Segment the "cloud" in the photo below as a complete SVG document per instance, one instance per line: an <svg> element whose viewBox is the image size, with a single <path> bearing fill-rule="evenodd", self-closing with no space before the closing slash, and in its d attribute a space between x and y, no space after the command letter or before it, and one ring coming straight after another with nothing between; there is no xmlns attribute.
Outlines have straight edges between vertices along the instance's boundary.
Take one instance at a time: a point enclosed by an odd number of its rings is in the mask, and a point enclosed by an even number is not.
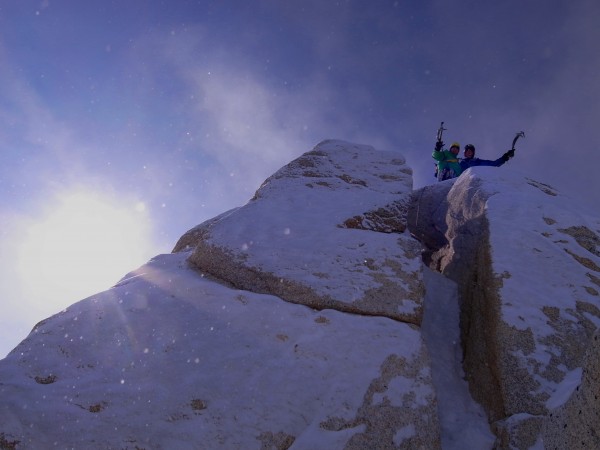
<svg viewBox="0 0 600 450"><path fill-rule="evenodd" d="M337 104L337 96L334 86L322 78L309 76L301 83L290 82L270 72L258 61L251 62L233 50L209 39L203 29L193 30L186 26L186 32L176 32L166 40L154 35L146 36L135 46L154 49L153 65L169 71L172 83L178 85L177 90L185 93L177 112L179 123L185 123L185 129L178 142L180 153L201 159L200 165L210 165L213 175L234 174L234 178L225 177L225 181L245 190L249 185L254 189L272 172L326 138L352 128L342 106ZM160 79L146 80L145 84L159 86ZM219 177L210 177L212 186L220 182ZM166 110L164 114L174 114Z"/></svg>

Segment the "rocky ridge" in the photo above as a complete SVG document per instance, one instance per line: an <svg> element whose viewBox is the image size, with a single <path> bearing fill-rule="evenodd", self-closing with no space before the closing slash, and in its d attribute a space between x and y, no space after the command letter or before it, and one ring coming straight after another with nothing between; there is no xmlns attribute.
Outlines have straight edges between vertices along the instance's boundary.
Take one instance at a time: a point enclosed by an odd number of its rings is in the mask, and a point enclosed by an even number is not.
<svg viewBox="0 0 600 450"><path fill-rule="evenodd" d="M459 288L464 370L472 396L484 407L496 439L495 448L598 448L598 329L600 325L600 223L581 213L549 185L494 169L469 170L458 179L412 191L411 170L399 154L340 141L325 141L269 177L248 203L193 228L179 239L172 255L162 255L127 276L113 288L81 302L43 322L0 365L0 448L32 448L53 441L60 447L117 448L347 448L452 448L442 440L430 354L422 336L425 264L455 281ZM53 419L59 411L64 418L58 428Z"/></svg>

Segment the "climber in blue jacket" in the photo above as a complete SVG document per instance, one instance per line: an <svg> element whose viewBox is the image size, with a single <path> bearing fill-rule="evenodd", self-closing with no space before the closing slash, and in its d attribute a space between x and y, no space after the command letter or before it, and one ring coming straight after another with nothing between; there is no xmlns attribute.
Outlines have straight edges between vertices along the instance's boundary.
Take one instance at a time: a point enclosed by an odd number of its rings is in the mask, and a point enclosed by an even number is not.
<svg viewBox="0 0 600 450"><path fill-rule="evenodd" d="M464 158L459 161L460 166L463 172L469 168L476 166L488 166L499 167L506 163L510 158L514 157L514 150L509 150L496 160L486 160L475 158L475 148L473 144L467 144L464 148Z"/></svg>

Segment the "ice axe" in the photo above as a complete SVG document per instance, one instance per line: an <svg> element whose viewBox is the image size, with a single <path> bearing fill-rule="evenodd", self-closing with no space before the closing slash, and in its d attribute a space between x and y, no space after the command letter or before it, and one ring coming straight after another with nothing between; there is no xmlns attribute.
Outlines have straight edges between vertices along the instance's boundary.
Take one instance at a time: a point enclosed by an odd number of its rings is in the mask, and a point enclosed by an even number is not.
<svg viewBox="0 0 600 450"><path fill-rule="evenodd" d="M515 150L515 145L517 141L520 137L525 137L525 133L523 131L519 131L521 132L518 132L513 140L512 145L511 151L514 152Z"/></svg>
<svg viewBox="0 0 600 450"><path fill-rule="evenodd" d="M512 146L510 150L503 155L505 157L505 161L508 161L508 159L513 157L515 152L515 145L517 141L520 137L525 137L525 132L521 131L517 133L512 142Z"/></svg>
<svg viewBox="0 0 600 450"><path fill-rule="evenodd" d="M447 130L443 127L444 123L442 120L440 127L437 132L437 142L441 142L442 141L442 137L443 131Z"/></svg>

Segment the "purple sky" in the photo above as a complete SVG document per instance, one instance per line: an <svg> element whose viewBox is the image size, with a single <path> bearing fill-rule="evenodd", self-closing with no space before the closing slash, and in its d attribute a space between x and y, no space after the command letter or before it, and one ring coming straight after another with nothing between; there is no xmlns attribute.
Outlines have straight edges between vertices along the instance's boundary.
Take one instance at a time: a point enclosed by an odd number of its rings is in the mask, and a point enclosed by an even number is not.
<svg viewBox="0 0 600 450"><path fill-rule="evenodd" d="M37 321L77 299L53 299L30 304L23 284L33 284L12 263L22 241L35 224L44 224L67 193L83 191L101 196L119 208L130 208L147 228L144 255L168 252L187 229L230 208L244 204L267 176L324 139L337 138L404 153L413 169L416 188L434 182L431 152L439 122L446 121L446 141L472 142L481 158L495 159L508 149L516 131L524 130L527 138L519 142L516 158L499 170L517 170L589 205L591 215L599 211L600 178L592 158L600 141L596 133L600 110L600 4L593 0L555 1L542 0L493 2L469 1L346 1L342 0L172 1L83 2L76 0L0 1L0 246L4 261L0 265L0 294L4 317L27 313L22 326L27 331ZM68 256L55 255L57 266Z"/></svg>

